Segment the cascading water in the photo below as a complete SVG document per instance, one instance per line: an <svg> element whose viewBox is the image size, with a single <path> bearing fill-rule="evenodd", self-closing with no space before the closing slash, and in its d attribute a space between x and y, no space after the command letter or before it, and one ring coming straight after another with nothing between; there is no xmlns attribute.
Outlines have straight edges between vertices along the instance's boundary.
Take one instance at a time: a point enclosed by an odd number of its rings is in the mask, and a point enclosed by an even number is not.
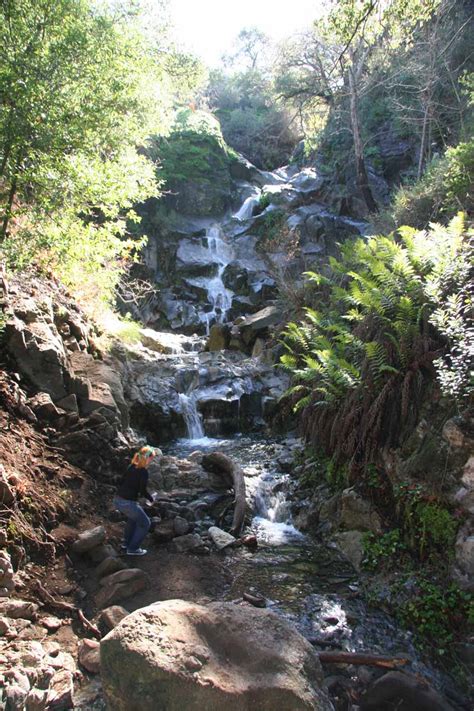
<svg viewBox="0 0 474 711"><path fill-rule="evenodd" d="M217 264L217 274L213 277L202 280L203 284L207 290L208 301L212 309L204 314L204 319L208 333L212 323L223 323L228 312L232 305L233 292L229 289L225 287L222 277L226 266L233 260L233 253L232 249L223 238L223 234L220 226L216 224L209 228L206 235L207 247L210 253L213 262Z"/></svg>
<svg viewBox="0 0 474 711"><path fill-rule="evenodd" d="M252 217L254 209L259 203L260 198L261 194L261 190L255 187L253 194L246 198L240 208L233 216L236 220L243 221L249 219Z"/></svg>
<svg viewBox="0 0 474 711"><path fill-rule="evenodd" d="M195 398L191 395L187 395L181 392L178 396L180 408L188 431L188 438L191 440L197 440L205 438L202 422L202 418L198 411Z"/></svg>
<svg viewBox="0 0 474 711"><path fill-rule="evenodd" d="M286 478L282 476L277 477L273 472L266 472L256 478L252 486L254 493L254 517L252 523L260 538L273 545L279 545L304 538L303 534L293 526L289 502L286 487Z"/></svg>

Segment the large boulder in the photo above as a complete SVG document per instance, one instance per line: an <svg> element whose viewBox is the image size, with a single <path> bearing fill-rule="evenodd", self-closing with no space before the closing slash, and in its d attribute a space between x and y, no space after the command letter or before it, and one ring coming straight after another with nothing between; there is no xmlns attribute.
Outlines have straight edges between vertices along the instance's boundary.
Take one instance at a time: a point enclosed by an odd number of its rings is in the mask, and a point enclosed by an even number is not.
<svg viewBox="0 0 474 711"><path fill-rule="evenodd" d="M204 606L181 600L170 600L152 604L129 615L101 641L101 673L104 690L110 708L121 711L140 708L140 711L203 711L243 711L251 708L255 711L288 711L311 710L329 711L334 708L321 688L322 674L318 657L310 644L286 621L269 611L220 602Z"/></svg>
<svg viewBox="0 0 474 711"><path fill-rule="evenodd" d="M67 356L62 340L54 324L43 321L29 322L28 326L21 320L15 317L8 322L5 329L5 334L7 350L15 360L18 367L22 374L26 375L37 388L50 394L53 399L60 399L67 395L64 379L64 375L67 365Z"/></svg>
<svg viewBox="0 0 474 711"><path fill-rule="evenodd" d="M340 525L347 530L372 531L376 533L381 533L382 527L380 517L372 507L369 501L364 499L352 488L348 488L343 491L341 497Z"/></svg>

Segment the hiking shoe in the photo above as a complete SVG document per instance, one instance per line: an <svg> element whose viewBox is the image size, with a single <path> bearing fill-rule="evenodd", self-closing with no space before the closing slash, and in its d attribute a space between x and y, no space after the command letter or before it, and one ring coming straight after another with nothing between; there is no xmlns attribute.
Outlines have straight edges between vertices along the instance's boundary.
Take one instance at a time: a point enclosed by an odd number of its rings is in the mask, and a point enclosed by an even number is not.
<svg viewBox="0 0 474 711"><path fill-rule="evenodd" d="M126 553L127 555L132 556L142 556L146 554L148 550L139 548L138 550L132 551L127 550Z"/></svg>
<svg viewBox="0 0 474 711"><path fill-rule="evenodd" d="M123 543L121 544L120 545L120 550L125 551L127 550L127 545Z"/></svg>

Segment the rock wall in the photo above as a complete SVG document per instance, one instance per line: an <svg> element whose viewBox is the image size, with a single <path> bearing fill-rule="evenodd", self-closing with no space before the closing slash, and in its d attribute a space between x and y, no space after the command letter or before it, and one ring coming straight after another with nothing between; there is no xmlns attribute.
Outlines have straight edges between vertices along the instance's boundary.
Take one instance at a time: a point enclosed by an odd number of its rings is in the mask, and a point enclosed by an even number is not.
<svg viewBox="0 0 474 711"><path fill-rule="evenodd" d="M53 280L47 281L31 272L11 277L2 297L5 322L4 347L14 370L20 373L29 397L24 398L23 413L31 422L40 424L53 444L68 452L69 459L94 475L111 475L115 465L119 466L129 448L129 443L124 435L129 425L129 410L125 400L122 382L122 365L117 359L100 351L95 342L98 332L63 288Z"/></svg>

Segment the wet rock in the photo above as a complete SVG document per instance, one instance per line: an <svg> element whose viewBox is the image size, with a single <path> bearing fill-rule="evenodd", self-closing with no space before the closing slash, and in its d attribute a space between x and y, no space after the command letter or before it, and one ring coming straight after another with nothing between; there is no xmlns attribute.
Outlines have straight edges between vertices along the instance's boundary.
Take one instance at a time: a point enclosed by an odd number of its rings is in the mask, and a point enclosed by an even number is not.
<svg viewBox="0 0 474 711"><path fill-rule="evenodd" d="M340 525L348 530L372 531L376 533L380 533L382 529L380 517L372 508L369 502L365 500L352 488L343 491L341 497Z"/></svg>
<svg viewBox="0 0 474 711"><path fill-rule="evenodd" d="M166 337L172 334L160 333L150 328L140 329L140 340L145 347L159 353L173 353L173 348Z"/></svg>
<svg viewBox="0 0 474 711"><path fill-rule="evenodd" d="M71 550L75 553L85 553L102 544L103 544L106 538L106 532L104 526L98 526L81 533L73 545Z"/></svg>
<svg viewBox="0 0 474 711"><path fill-rule="evenodd" d="M128 711L135 702L135 669L140 667L140 711L151 711L157 708L157 698L161 707L171 709L185 708L189 711L214 708L228 708L238 711L250 708L295 711L310 709L330 711L332 705L321 688L322 674L318 658L312 647L288 622L269 611L223 603L214 603L206 607L182 600L172 600L155 604L131 614L101 642L101 673L107 701L114 711Z"/></svg>
<svg viewBox="0 0 474 711"><path fill-rule="evenodd" d="M253 346L251 356L253 358L259 358L263 353L265 349L265 341L261 338L257 338Z"/></svg>
<svg viewBox="0 0 474 711"><path fill-rule="evenodd" d="M360 571L364 553L363 540L363 533L359 531L346 531L334 534L333 539L337 547L341 552L351 563L357 571Z"/></svg>
<svg viewBox="0 0 474 711"><path fill-rule="evenodd" d="M239 541L242 545L250 549L251 550L256 550L258 547L258 541L256 535L252 534L248 534L240 538Z"/></svg>
<svg viewBox="0 0 474 711"><path fill-rule="evenodd" d="M108 576L118 571L126 568L125 563L119 558L114 556L105 558L96 568L96 573L99 578Z"/></svg>
<svg viewBox="0 0 474 711"><path fill-rule="evenodd" d="M78 656L79 663L88 671L94 674L100 673L100 644L97 640L83 639L79 645Z"/></svg>
<svg viewBox="0 0 474 711"><path fill-rule="evenodd" d="M209 528L208 532L211 539L217 548L221 550L236 543L236 538L232 535L221 529L215 526Z"/></svg>
<svg viewBox="0 0 474 711"><path fill-rule="evenodd" d="M110 630L114 629L129 613L126 609L118 605L114 605L102 611L100 618L100 621Z"/></svg>
<svg viewBox="0 0 474 711"><path fill-rule="evenodd" d="M279 309L275 306L269 306L254 314L246 317L240 325L240 331L248 331L257 332L280 323L282 317Z"/></svg>
<svg viewBox="0 0 474 711"><path fill-rule="evenodd" d="M201 537L197 534L188 534L177 537L173 539L173 547L176 552L181 553L192 551L197 549L203 546L203 541Z"/></svg>
<svg viewBox="0 0 474 711"><path fill-rule="evenodd" d="M385 674L373 683L361 700L360 711L390 711L395 708L399 711L447 711L453 711L453 707L444 699L423 679L411 674L393 671Z"/></svg>
<svg viewBox="0 0 474 711"><path fill-rule="evenodd" d="M207 344L207 349L210 351L217 351L224 350L228 347L229 341L229 329L225 326L221 324L213 324L211 327Z"/></svg>
<svg viewBox="0 0 474 711"><path fill-rule="evenodd" d="M9 600L0 600L0 615L14 619L21 618L29 620L35 620L39 606L33 602L16 599L11 599Z"/></svg>

